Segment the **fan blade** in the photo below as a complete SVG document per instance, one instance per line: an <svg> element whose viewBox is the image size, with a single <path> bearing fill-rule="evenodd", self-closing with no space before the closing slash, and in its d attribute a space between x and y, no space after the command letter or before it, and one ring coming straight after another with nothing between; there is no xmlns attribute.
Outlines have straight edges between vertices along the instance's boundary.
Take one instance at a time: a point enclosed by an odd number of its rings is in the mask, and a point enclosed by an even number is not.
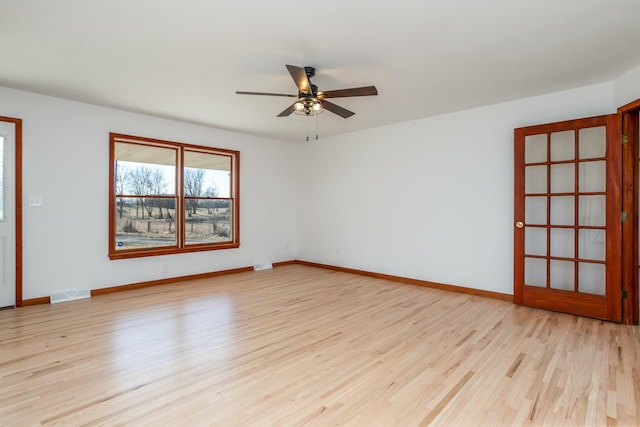
<svg viewBox="0 0 640 427"><path fill-rule="evenodd" d="M284 94L274 93L254 92L240 91L236 91L236 94L245 95L257 95L274 96L293 97L297 97L297 95Z"/></svg>
<svg viewBox="0 0 640 427"><path fill-rule="evenodd" d="M377 90L375 86L368 86L364 87L354 88L335 90L325 91L318 92L318 96L320 99L325 98L354 97L359 96L370 96L378 94Z"/></svg>
<svg viewBox="0 0 640 427"><path fill-rule="evenodd" d="M294 108L295 103L293 104L276 116L279 117L285 117L290 115L291 114L295 111Z"/></svg>
<svg viewBox="0 0 640 427"><path fill-rule="evenodd" d="M291 65L286 65L286 66L294 81L300 93L307 94L311 94L311 86L304 68L299 67Z"/></svg>
<svg viewBox="0 0 640 427"><path fill-rule="evenodd" d="M351 111L330 102L325 100L322 100L321 102L324 108L346 119L346 118L350 117L355 114L355 113Z"/></svg>

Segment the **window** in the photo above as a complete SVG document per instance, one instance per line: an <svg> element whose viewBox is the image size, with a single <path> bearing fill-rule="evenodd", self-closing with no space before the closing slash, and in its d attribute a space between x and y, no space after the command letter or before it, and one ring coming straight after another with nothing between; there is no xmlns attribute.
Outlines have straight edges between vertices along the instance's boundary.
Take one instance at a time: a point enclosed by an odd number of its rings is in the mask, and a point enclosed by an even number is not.
<svg viewBox="0 0 640 427"><path fill-rule="evenodd" d="M227 150L111 133L110 138L110 203L109 258L115 259L231 248L239 248L239 152Z"/></svg>

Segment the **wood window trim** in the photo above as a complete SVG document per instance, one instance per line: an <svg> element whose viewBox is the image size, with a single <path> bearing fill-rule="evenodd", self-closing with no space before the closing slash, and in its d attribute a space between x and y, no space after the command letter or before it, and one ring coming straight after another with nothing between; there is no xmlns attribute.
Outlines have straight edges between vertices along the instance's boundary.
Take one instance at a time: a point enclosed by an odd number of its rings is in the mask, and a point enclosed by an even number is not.
<svg viewBox="0 0 640 427"><path fill-rule="evenodd" d="M112 260L186 253L238 248L240 244L240 155L239 151L143 137L110 132L109 137L109 244L108 256ZM116 203L117 196L115 190L115 143L128 143L158 147L176 148L179 159L176 166L176 196L177 203L175 211L177 212L176 225L179 229L177 233L177 244L170 246L121 250L116 250ZM229 197L232 208L231 216L232 226L232 237L230 241L220 242L211 242L199 244L186 244L184 226L185 222L184 217L185 196L182 181L184 174L184 167L183 163L185 150L214 154L225 155L230 157L231 188Z"/></svg>

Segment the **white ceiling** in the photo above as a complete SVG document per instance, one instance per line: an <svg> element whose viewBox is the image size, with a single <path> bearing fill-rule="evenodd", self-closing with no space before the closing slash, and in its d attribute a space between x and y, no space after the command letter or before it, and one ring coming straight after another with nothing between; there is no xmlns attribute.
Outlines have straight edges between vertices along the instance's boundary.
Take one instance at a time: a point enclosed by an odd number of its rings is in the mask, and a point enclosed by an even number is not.
<svg viewBox="0 0 640 427"><path fill-rule="evenodd" d="M640 64L640 0L324 0L320 1L262 0L0 0L0 86L8 87L298 143L315 134L315 120L295 115L283 118L275 117L292 102L291 98L235 95L235 90L296 93L296 88L284 65L315 66L318 71L313 81L322 91L375 84L379 96L336 99L335 103L357 113L346 120L326 111L318 117L319 132L322 137L611 80Z"/></svg>

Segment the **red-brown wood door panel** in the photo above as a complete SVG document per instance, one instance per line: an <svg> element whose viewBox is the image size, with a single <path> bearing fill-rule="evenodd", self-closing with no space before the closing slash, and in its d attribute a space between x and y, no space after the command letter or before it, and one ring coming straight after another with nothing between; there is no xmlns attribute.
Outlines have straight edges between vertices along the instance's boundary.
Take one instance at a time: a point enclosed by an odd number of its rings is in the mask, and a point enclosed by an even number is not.
<svg viewBox="0 0 640 427"><path fill-rule="evenodd" d="M616 114L520 128L515 130L514 302L523 305L618 322L622 321L621 246L622 215L621 202L621 139L620 122Z"/></svg>

